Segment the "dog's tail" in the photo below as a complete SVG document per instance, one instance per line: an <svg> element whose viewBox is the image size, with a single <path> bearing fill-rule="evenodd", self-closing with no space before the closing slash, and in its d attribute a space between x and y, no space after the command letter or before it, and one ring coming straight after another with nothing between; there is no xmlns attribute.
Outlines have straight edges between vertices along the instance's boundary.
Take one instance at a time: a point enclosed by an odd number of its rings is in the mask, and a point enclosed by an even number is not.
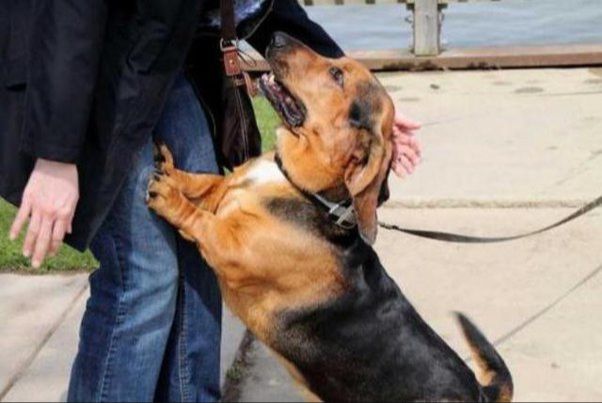
<svg viewBox="0 0 602 403"><path fill-rule="evenodd" d="M477 377L482 387L484 395L488 401L497 402L511 402L513 397L513 383L511 375L505 363L494 347L485 337L481 332L467 317L460 313L456 313L457 319L470 348L473 359L478 369L477 373Z"/></svg>

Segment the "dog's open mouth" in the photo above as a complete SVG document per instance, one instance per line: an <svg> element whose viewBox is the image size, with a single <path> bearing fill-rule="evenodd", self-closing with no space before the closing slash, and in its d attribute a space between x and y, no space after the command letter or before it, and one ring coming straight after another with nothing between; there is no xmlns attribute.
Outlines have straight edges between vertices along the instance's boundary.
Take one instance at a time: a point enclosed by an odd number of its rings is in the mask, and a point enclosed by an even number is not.
<svg viewBox="0 0 602 403"><path fill-rule="evenodd" d="M301 126L304 123L306 110L302 102L297 99L282 83L278 81L273 73L269 73L262 76L259 81L259 88L263 94L270 102L274 108L279 113L285 124L292 128Z"/></svg>

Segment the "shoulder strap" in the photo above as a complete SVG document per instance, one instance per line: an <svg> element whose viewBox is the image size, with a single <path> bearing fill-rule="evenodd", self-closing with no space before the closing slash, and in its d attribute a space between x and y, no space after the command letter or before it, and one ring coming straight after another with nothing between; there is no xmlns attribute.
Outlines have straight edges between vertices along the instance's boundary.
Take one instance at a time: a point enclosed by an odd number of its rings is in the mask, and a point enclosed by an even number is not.
<svg viewBox="0 0 602 403"><path fill-rule="evenodd" d="M238 41L236 29L234 5L233 0L221 0L220 6L221 18L221 36L220 47L223 55L224 71L227 77L232 78L235 86L240 87L246 85L245 76L240 64L238 48Z"/></svg>
<svg viewBox="0 0 602 403"><path fill-rule="evenodd" d="M233 0L221 0L220 10L221 14L221 36L223 42L228 42L231 44L235 44L237 39L235 15Z"/></svg>

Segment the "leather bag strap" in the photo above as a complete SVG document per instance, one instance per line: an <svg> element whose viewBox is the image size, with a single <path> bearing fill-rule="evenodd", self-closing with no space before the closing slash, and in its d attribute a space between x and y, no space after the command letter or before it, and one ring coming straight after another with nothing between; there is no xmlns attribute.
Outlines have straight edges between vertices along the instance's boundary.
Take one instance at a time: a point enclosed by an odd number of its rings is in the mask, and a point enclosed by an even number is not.
<svg viewBox="0 0 602 403"><path fill-rule="evenodd" d="M237 37L234 6L233 0L221 0L220 13L221 11L221 37L224 42L229 42L234 43L237 41Z"/></svg>
<svg viewBox="0 0 602 403"><path fill-rule="evenodd" d="M220 6L221 20L221 41L220 45L223 56L225 74L229 77L234 79L235 86L245 86L245 81L243 75L243 71L241 67L238 52L238 41L236 28L234 4L233 0L221 0Z"/></svg>

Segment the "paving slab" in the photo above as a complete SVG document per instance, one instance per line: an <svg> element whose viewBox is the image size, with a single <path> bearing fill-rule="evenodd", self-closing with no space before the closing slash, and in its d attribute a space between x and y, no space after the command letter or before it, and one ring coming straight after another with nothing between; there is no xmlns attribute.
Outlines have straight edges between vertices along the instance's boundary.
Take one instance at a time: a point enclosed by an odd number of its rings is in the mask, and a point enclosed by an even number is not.
<svg viewBox="0 0 602 403"><path fill-rule="evenodd" d="M79 326L85 309L85 303L90 293L86 292L79 297L65 319L41 350L35 359L5 397L2 401L9 402L65 402L70 371L77 351Z"/></svg>
<svg viewBox="0 0 602 403"><path fill-rule="evenodd" d="M602 254L602 210L596 212L548 233L520 241L487 245L468 245L448 244L382 231L377 247L385 265L404 292L431 325L463 356L467 356L467 348L449 312L459 310L469 315L493 341L499 340L499 349L514 374L517 401L589 401L602 399L602 385L598 380L602 375L602 322L598 319L602 310ZM452 231L477 235L510 235L541 227L569 214L571 209L486 210L472 209L406 210L383 209L382 220L414 227Z"/></svg>
<svg viewBox="0 0 602 403"><path fill-rule="evenodd" d="M13 381L2 401L17 401L34 402L38 401L59 402L65 401L71 367L77 350L79 327L89 293L87 289L87 275L63 276L24 276L5 274L0 276L0 300L4 302L0 307L0 319L4 325L0 331L0 366L3 385ZM244 335L245 328L237 318L228 310L224 309L221 357L221 381L223 385L227 371L231 365Z"/></svg>
<svg viewBox="0 0 602 403"><path fill-rule="evenodd" d="M452 204L501 206L508 204L540 202L551 206L572 200L584 200L599 196L602 188L602 68L580 68L576 69L547 69L414 73L388 73L379 75L401 111L425 125L419 134L424 150L423 164L413 176L404 181L391 178L392 201L401 204Z"/></svg>
<svg viewBox="0 0 602 403"><path fill-rule="evenodd" d="M288 373L280 365L265 345L256 339L248 353L248 358L251 365L247 370L248 374L240 386L241 392L239 401L244 402L297 402L306 400L301 389L299 389Z"/></svg>
<svg viewBox="0 0 602 403"><path fill-rule="evenodd" d="M87 277L83 275L33 276L21 276L13 274L2 274L0 282L0 322L2 326L0 330L0 396L4 393L13 381L27 368L39 349L62 321L72 305L83 293L87 285Z"/></svg>
<svg viewBox="0 0 602 403"><path fill-rule="evenodd" d="M471 317L493 341L497 341L499 349L514 375L517 401L600 401L602 397L602 336L602 323L599 319L602 308L602 212L595 212L573 223L549 233L528 239L503 244L483 245L447 244L381 230L376 248L385 266L405 294L432 327L463 357L468 357L468 350L451 315L451 311L462 311ZM568 214L571 209L382 209L381 218L386 221L417 228L453 231L477 235L510 235L540 227ZM275 360L264 350L260 349L255 364L244 386L243 401L295 401L300 397L290 378Z"/></svg>
<svg viewBox="0 0 602 403"><path fill-rule="evenodd" d="M220 383L223 387L228 371L234 362L237 353L246 332L246 328L236 316L228 309L224 307L223 315L221 352Z"/></svg>

